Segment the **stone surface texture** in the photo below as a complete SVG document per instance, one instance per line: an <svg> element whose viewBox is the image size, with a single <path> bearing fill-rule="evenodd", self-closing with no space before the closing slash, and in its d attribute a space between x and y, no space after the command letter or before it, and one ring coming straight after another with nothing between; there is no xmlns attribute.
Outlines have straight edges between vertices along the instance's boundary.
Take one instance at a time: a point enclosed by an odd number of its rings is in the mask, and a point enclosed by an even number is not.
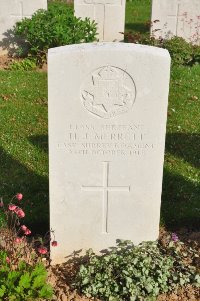
<svg viewBox="0 0 200 301"><path fill-rule="evenodd" d="M49 151L50 193L50 219L51 229L55 231L58 247L52 248L51 255L54 263L63 262L73 251L84 250L91 248L96 252L115 245L116 239L129 239L137 244L143 241L154 240L158 238L165 139L170 67L170 56L166 50L148 46L119 43L92 43L59 47L49 50L48 59L49 81Z"/></svg>
<svg viewBox="0 0 200 301"><path fill-rule="evenodd" d="M152 15L151 19L152 21L152 25L151 34L157 38L161 37L162 38L170 39L171 37L176 36L183 37L187 41L196 44L200 45L200 0L153 0L152 9Z"/></svg>
<svg viewBox="0 0 200 301"><path fill-rule="evenodd" d="M83 19L87 17L93 20L97 23L97 27L98 35L97 37L99 41L104 41L108 42L117 41L122 41L123 37L125 22L125 8L126 0L74 0L75 15Z"/></svg>
<svg viewBox="0 0 200 301"><path fill-rule="evenodd" d="M47 0L0 0L0 41L2 41L6 36L7 38L7 31L11 29L15 24L16 22L21 20L25 17L31 17L33 13L39 9L47 9Z"/></svg>

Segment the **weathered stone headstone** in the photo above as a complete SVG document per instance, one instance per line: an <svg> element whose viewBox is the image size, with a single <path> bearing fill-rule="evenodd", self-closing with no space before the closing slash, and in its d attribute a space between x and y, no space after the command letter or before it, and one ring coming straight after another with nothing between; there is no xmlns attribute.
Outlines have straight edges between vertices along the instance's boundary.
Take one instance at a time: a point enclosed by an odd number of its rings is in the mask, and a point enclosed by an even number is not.
<svg viewBox="0 0 200 301"><path fill-rule="evenodd" d="M98 35L97 37L99 41L121 41L125 38L123 36L125 24L125 8L126 0L74 0L75 15L83 19L87 17L93 19L97 23L97 27Z"/></svg>
<svg viewBox="0 0 200 301"><path fill-rule="evenodd" d="M191 42L195 44L200 44L200 0L153 0L152 9L152 27L151 34L156 38L160 37L165 39L169 39L175 36L183 37L186 41Z"/></svg>
<svg viewBox="0 0 200 301"><path fill-rule="evenodd" d="M0 0L0 41L7 37L7 36L6 32L11 29L15 24L16 22L21 20L26 17L31 17L33 13L39 9L47 9L47 0Z"/></svg>
<svg viewBox="0 0 200 301"><path fill-rule="evenodd" d="M52 258L54 262L61 262L68 255L76 250L92 248L96 251L115 245L116 239L129 239L136 243L147 240L154 240L158 238L163 165L169 82L170 57L166 50L147 46L119 43L92 43L60 47L49 50L48 62L49 78L49 136L50 188L50 222L59 244L58 248L52 248Z"/></svg>

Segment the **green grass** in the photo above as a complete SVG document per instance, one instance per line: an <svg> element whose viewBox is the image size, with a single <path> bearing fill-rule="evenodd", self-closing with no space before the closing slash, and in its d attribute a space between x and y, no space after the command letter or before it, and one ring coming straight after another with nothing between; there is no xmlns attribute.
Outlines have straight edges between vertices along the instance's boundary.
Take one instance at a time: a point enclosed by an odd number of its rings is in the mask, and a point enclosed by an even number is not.
<svg viewBox="0 0 200 301"><path fill-rule="evenodd" d="M48 145L47 112L47 74L39 72L0 71L0 131L1 135L0 148L0 194L5 200L9 200L15 193L22 192L26 200L30 200L34 205L29 208L32 212L31 223L29 219L31 212L27 211L27 222L37 230L41 232L48 229L48 204L49 200L48 189ZM192 67L172 67L170 90L165 159L161 217L162 224L171 230L182 227L191 228L198 228L200 224L200 112L200 66L196 65ZM150 18L150 0L137 0L127 3L126 28L134 30L139 29L144 33L146 29L142 24Z"/></svg>
<svg viewBox="0 0 200 301"><path fill-rule="evenodd" d="M128 1L126 3L126 19L125 26L126 32L130 32L128 31L135 32L148 33L149 31L149 22L151 18L151 0L133 0L132 2Z"/></svg>
<svg viewBox="0 0 200 301"><path fill-rule="evenodd" d="M47 128L47 77L46 73L36 72L6 71L0 71L0 131L1 135L0 150L1 169L0 176L0 194L5 200L9 200L16 192L22 192L26 198L33 202L33 206L29 210L33 210L32 219L33 224L37 221L38 229L41 223L45 223L47 229L48 217L48 152L47 148L48 143ZM29 218L30 213L27 212Z"/></svg>
<svg viewBox="0 0 200 301"><path fill-rule="evenodd" d="M166 144L165 166L164 173L163 189L162 216L164 223L169 228L183 227L194 228L200 226L200 64L192 67L173 67L171 74L170 95L169 99L168 118Z"/></svg>

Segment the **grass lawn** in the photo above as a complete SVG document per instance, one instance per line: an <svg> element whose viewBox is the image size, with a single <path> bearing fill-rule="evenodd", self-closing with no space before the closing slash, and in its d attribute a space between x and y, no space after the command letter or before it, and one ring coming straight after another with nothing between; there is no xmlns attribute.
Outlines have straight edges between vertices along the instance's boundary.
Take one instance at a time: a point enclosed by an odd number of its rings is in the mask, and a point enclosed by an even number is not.
<svg viewBox="0 0 200 301"><path fill-rule="evenodd" d="M47 116L47 73L37 72L5 71L1 70L0 75L0 132L1 136L0 147L0 194L5 200L9 200L16 192L23 192L25 200L30 200L30 204L27 204L27 223L41 233L48 229L48 139ZM182 227L198 229L200 222L200 107L200 66L196 65L192 67L172 67L170 90L166 146L161 217L161 222L169 229ZM127 3L126 18L126 30L146 32L149 28L143 24L150 19L150 0L136 0ZM31 210L31 224L29 218Z"/></svg>
<svg viewBox="0 0 200 301"><path fill-rule="evenodd" d="M179 227L196 228L200 226L200 65L191 68L187 67L173 67L171 73L170 95L169 99L168 118L167 129L165 162L162 201L162 218L164 223L168 228L175 227Z"/></svg>
<svg viewBox="0 0 200 301"><path fill-rule="evenodd" d="M127 1L126 4L126 19L125 26L126 32L133 31L131 32L135 32L148 33L149 31L149 25L148 25L151 18L151 0L134 0L132 1Z"/></svg>
<svg viewBox="0 0 200 301"><path fill-rule="evenodd" d="M1 70L0 74L0 131L1 135L0 150L0 165L1 169L0 176L0 196L3 196L5 200L9 200L16 192L22 192L27 199L34 203L31 207L29 203L27 209L33 210L32 220L40 229L40 223L44 223L47 230L48 224L48 152L47 117L47 74L40 72L2 71Z"/></svg>

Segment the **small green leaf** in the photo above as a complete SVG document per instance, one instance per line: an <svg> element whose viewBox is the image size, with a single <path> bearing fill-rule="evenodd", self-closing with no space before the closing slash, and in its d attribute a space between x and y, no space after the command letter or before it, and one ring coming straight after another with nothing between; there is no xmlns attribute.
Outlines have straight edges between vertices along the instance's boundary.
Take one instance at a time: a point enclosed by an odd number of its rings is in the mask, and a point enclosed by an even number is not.
<svg viewBox="0 0 200 301"><path fill-rule="evenodd" d="M35 288L39 288L43 286L46 280L46 275L40 275L38 276L34 279L32 287L35 289Z"/></svg>
<svg viewBox="0 0 200 301"><path fill-rule="evenodd" d="M30 283L31 279L30 275L27 271L26 273L23 273L25 274L21 276L19 282L19 286L26 288L29 288L30 287Z"/></svg>
<svg viewBox="0 0 200 301"><path fill-rule="evenodd" d="M0 288L0 297L3 297L6 290L6 288L3 284Z"/></svg>

